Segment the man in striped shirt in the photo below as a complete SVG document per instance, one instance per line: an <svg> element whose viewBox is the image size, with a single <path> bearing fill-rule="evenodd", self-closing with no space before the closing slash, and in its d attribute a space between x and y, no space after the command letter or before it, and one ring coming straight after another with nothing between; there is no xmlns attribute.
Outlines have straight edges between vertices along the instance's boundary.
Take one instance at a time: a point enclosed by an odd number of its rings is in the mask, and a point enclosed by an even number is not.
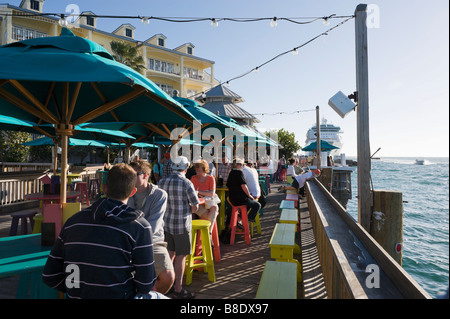
<svg viewBox="0 0 450 319"><path fill-rule="evenodd" d="M189 162L187 158L182 155L173 160L172 166L173 172L159 181L158 186L167 192L167 205L166 212L164 216L164 225L165 239L168 244L168 248L169 254L174 264L175 277L173 298L188 299L196 296L182 287L182 280L185 267L186 256L191 254L191 237L192 215L199 209L199 200L194 188L192 182L185 177L186 172L189 166Z"/></svg>
<svg viewBox="0 0 450 319"><path fill-rule="evenodd" d="M43 271L43 282L51 287L67 294L67 298L160 298L165 296L152 291L156 279L153 255L151 226L140 211L135 210L127 206L127 201L136 191L136 173L128 164L117 164L108 173L104 190L107 197L99 199L91 206L79 212L67 220L53 247Z"/></svg>

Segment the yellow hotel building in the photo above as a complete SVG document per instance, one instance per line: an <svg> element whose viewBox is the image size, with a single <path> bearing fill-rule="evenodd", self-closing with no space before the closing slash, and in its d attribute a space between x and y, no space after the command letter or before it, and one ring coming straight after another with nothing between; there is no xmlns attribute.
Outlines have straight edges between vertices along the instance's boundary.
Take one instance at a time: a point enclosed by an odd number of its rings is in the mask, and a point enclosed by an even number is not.
<svg viewBox="0 0 450 319"><path fill-rule="evenodd" d="M144 41L134 39L135 26L128 24L119 25L112 33L97 29L97 18L94 13L85 11L70 27L75 35L89 39L101 45L111 52L110 41L122 41L137 47L145 62L145 69L141 72L171 96L174 89L180 92L179 96L188 97L204 92L219 84L214 78L214 61L194 56L194 45L188 42L173 49L166 48L166 37L162 34L156 34ZM0 45L32 38L59 35L62 28L59 23L60 18L45 14L43 8L45 0L22 0L18 7L10 4L0 4ZM40 13L43 15L27 16L19 15L33 14Z"/></svg>

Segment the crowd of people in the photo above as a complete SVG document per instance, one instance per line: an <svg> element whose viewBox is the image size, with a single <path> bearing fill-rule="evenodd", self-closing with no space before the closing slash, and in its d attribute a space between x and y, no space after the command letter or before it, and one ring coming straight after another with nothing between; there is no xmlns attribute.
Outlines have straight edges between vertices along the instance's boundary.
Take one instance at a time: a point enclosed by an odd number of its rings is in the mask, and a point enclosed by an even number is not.
<svg viewBox="0 0 450 319"><path fill-rule="evenodd" d="M103 189L105 197L99 199L90 206L68 219L56 240L43 271L43 281L49 286L67 294L68 298L162 298L191 299L196 295L183 287L182 282L187 256L191 254L191 228L193 217L211 221L211 229L219 213L216 191L216 177L220 186L224 185L228 186L228 199L231 204L237 206L246 205L248 209L248 220L253 223L261 207L260 201L262 194L257 171L252 163L236 158L232 163L225 157L217 167L201 159L194 160L192 165L186 157L180 156L172 160L170 154L166 152L161 160L153 165L144 160L136 160L129 164L120 163L115 165L109 170ZM298 189L300 194L304 195L303 188L306 180L319 175L319 170L303 172L301 168L297 169L296 161L291 158L287 172L295 179L291 187ZM79 276L71 278L67 268L76 264ZM205 198L205 204L200 205L200 197ZM227 214L228 224L231 217Z"/></svg>
<svg viewBox="0 0 450 319"><path fill-rule="evenodd" d="M182 284L186 258L191 252L191 227L193 217L209 220L213 226L219 211L216 192L216 176L219 183L228 187L230 202L234 205L248 205L248 219L253 222L261 207L258 200L262 194L258 179L258 173L251 163L245 163L240 158L231 162L225 157L217 168L217 177L215 166L201 159L196 160L191 164L186 157L180 156L172 160L169 153L165 153L161 160L152 166L146 160L136 160L129 165L122 163L114 165L108 172L104 189L105 197L99 199L91 206L74 215L66 222L53 247L43 272L43 280L49 286L65 293L70 298L164 298L168 297L183 299L195 298L195 294L184 288ZM74 280L68 284L66 268L71 264L75 264L79 269L80 278ZM199 197L205 198L205 205L200 205Z"/></svg>

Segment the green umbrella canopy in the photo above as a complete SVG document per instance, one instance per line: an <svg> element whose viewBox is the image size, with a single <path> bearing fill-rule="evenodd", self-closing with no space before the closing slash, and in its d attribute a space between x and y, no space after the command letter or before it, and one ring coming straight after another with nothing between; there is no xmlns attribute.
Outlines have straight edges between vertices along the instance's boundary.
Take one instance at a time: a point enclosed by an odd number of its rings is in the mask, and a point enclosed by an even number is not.
<svg viewBox="0 0 450 319"><path fill-rule="evenodd" d="M131 144L131 147L144 148L144 149L151 148L158 148L158 146L150 143L140 142L135 143ZM110 148L125 148L126 146L126 145L121 143L107 142L101 141L101 143Z"/></svg>
<svg viewBox="0 0 450 319"><path fill-rule="evenodd" d="M69 29L63 29L61 36L38 38L11 43L0 47L0 114L34 122L40 124L47 123L56 125L56 134L61 137L62 155L61 172L67 171L67 136L73 135L74 126L91 121L99 122L116 121L151 123L161 123L190 124L194 118L184 107L161 90L150 80L128 67L115 61L105 49L89 40L75 36ZM66 202L66 175L62 173L61 186L61 204Z"/></svg>
<svg viewBox="0 0 450 319"><path fill-rule="evenodd" d="M97 141L91 140L86 140L73 138L69 138L68 142L69 146L84 146L101 147L105 148L105 145ZM54 140L54 139L47 137L42 137L28 142L22 143L22 145L29 146L34 146L51 145L55 145Z"/></svg>
<svg viewBox="0 0 450 319"><path fill-rule="evenodd" d="M102 122L115 121L153 123L165 123L188 124L192 121L193 117L184 107L169 96L150 80L128 67L115 61L111 55L101 46L89 40L68 33L64 36L39 38L16 42L0 47L0 114L40 123L39 120L55 124L67 123L75 125L90 121Z"/></svg>
<svg viewBox="0 0 450 319"><path fill-rule="evenodd" d="M17 128L23 128L25 127L30 128L36 125L35 123L28 121L21 120L13 117L8 116L0 115L0 130L6 130L6 131L10 130L14 131L19 130L21 130Z"/></svg>
<svg viewBox="0 0 450 319"><path fill-rule="evenodd" d="M320 143L321 147L321 151L327 151L335 149L339 149L339 147L337 147L323 140L321 140ZM317 149L317 142L315 141L303 148L301 149L304 151L316 151Z"/></svg>

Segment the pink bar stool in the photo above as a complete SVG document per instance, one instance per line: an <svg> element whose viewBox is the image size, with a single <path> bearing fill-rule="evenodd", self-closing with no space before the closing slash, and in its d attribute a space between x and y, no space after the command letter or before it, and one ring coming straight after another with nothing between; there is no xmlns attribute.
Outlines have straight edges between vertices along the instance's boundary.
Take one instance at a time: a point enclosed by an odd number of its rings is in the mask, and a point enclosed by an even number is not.
<svg viewBox="0 0 450 319"><path fill-rule="evenodd" d="M80 202L82 205L84 201L89 207L90 203L89 200L89 196L87 186L87 182L77 182L76 185L76 191L80 191Z"/></svg>

